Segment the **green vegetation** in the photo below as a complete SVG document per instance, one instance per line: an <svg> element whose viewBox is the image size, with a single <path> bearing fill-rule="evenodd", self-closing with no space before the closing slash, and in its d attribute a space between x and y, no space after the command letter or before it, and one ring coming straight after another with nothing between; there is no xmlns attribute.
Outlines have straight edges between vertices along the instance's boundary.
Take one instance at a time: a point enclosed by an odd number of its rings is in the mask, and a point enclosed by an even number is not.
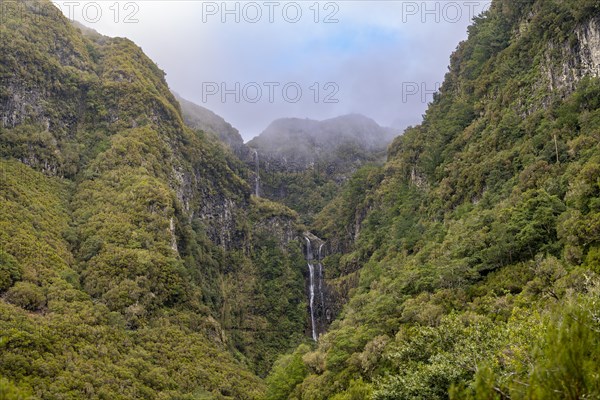
<svg viewBox="0 0 600 400"><path fill-rule="evenodd" d="M315 218L316 234L330 242L333 253L324 261L340 286L355 281L342 314L312 352L299 349L291 356L284 356L267 381L273 399L500 399L595 398L600 396L598 369L598 331L597 308L600 237L597 230L600 192L598 138L600 130L600 78L581 75L571 82L558 83L564 66L574 64L583 45L578 35L600 11L597 1L495 1L490 10L469 28L469 38L454 52L445 82L429 108L421 125L410 128L391 145L385 167L365 168L355 175L329 205ZM287 380L281 369L288 365L294 380ZM293 355L304 352L301 365Z"/></svg>
<svg viewBox="0 0 600 400"><path fill-rule="evenodd" d="M322 121L291 118L276 120L258 136L247 144L258 153L260 169L260 195L281 203L298 212L304 223L308 225L312 224L316 215L333 200L343 185L357 170L366 165L383 164L386 148L395 135L391 129L380 126L374 121L356 113ZM252 162L257 160L251 152ZM251 169L257 168L255 163Z"/></svg>
<svg viewBox="0 0 600 400"><path fill-rule="evenodd" d="M297 214L282 206L251 199L244 164L210 134L185 128L179 108L164 79L164 73L129 40L107 38L87 30L83 35L49 2L7 2L3 7L0 78L3 126L0 130L0 398L31 399L255 399L264 397L265 386L259 376L267 373L277 356L303 342L306 322L302 251L295 238L302 229ZM279 222L287 231L287 241L280 235Z"/></svg>
<svg viewBox="0 0 600 400"><path fill-rule="evenodd" d="M71 398L171 398L178 393L188 393L178 398L199 398L192 393L204 393L211 398L258 398L262 390L261 382L232 358L222 340L219 325L210 316L195 312L189 307L178 311L166 309L164 304L158 304L156 298L161 296L166 305L173 290L167 285L177 285L176 273L165 269L169 261L160 261L157 249L127 253L115 246L108 255L111 261L121 257L129 261L122 269L136 275L135 260L146 270L134 280L121 277L106 267L119 265L90 260L104 274L97 274L92 287L90 277L83 274L83 292L68 240L70 233L67 190L70 185L58 178L48 178L18 162L2 161L0 179L3 206L1 212L2 271L9 271L8 278L16 282L6 290L0 303L2 341L0 345L0 375L4 376L1 388L10 399L29 398L19 393L34 393L36 398L52 398L58 395L70 394ZM100 227L96 227L98 235L105 239L113 237ZM153 276L153 263L158 263L159 275ZM95 296L101 296L102 302L93 301ZM115 206L109 202L105 206Z"/></svg>
<svg viewBox="0 0 600 400"><path fill-rule="evenodd" d="M302 216L302 222L306 224L310 224L316 213L329 203L334 197L339 188L335 182L334 175L326 173L324 165L319 171L319 165L314 166L316 167L300 171L287 171L274 167L271 171L261 168L260 176L261 180L261 195L279 202L296 211Z"/></svg>
<svg viewBox="0 0 600 400"><path fill-rule="evenodd" d="M409 129L390 146L385 166L368 165L373 153L342 171L317 163L302 171L265 169L261 178L275 199L285 195L286 205L251 196L251 171L210 133L188 128L159 68L129 41L77 30L49 3L6 3L1 28L0 103L3 120L0 142L0 399L379 399L574 399L599 397L600 316L600 79L576 63L586 56L581 32L600 11L597 0L498 1L469 28L469 38L454 52L445 82L420 125ZM308 227L327 242L326 275L344 309L317 346L309 345L302 234ZM362 156L356 148L342 147L336 163ZM563 71L572 67L579 72L565 78Z"/></svg>
<svg viewBox="0 0 600 400"><path fill-rule="evenodd" d="M302 345L292 354L286 355L279 358L273 367L267 381L269 389L266 396L267 399L275 399L286 398L307 375L308 369L303 361L303 356L311 349L306 345Z"/></svg>

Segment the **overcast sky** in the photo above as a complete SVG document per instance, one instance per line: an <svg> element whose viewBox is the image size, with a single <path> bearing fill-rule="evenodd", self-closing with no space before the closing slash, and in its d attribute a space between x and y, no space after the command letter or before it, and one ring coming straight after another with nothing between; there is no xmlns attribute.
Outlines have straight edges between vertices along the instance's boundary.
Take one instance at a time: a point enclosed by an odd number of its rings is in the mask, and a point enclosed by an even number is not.
<svg viewBox="0 0 600 400"><path fill-rule="evenodd" d="M405 127L419 122L433 91L444 78L451 53L460 41L466 39L467 28L473 17L489 7L489 1L318 1L250 1L148 0L144 1L54 1L66 15L106 35L127 37L137 43L166 73L169 86L183 97L214 111L238 128L246 141L257 135L274 119L285 117L324 119L347 113L361 113L386 126Z"/></svg>

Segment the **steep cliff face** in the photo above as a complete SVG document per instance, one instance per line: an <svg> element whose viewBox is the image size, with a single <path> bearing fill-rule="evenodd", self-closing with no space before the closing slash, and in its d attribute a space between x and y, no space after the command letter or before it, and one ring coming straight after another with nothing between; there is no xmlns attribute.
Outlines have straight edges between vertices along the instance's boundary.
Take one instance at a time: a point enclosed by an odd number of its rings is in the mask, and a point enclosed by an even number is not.
<svg viewBox="0 0 600 400"><path fill-rule="evenodd" d="M272 202L264 198L252 197L252 210L251 219L256 222L253 225L253 233L257 236L271 235L278 238L278 244L282 249L291 244L301 241L301 232L302 226L298 224L299 217L296 212L278 203Z"/></svg>
<svg viewBox="0 0 600 400"><path fill-rule="evenodd" d="M10 32L3 32L3 52L6 56L1 71L2 86L1 111L5 133L2 137L4 155L15 157L35 168L64 177L70 177L87 168L90 161L109 145L121 139L114 137L121 131L146 125L161 132L161 137L151 145L161 145L159 157L165 156L164 178L176 192L187 213L206 222L212 240L226 248L236 240L236 207L247 208L249 196L248 188L232 170L236 161L206 137L196 137L184 127L178 103L168 90L163 73L132 43L125 39L111 39L89 32L84 38L65 20L57 9L48 3L25 2L6 9L7 17L13 13L15 18L9 21ZM118 144L133 145L124 140ZM196 146L183 148L191 142Z"/></svg>
<svg viewBox="0 0 600 400"><path fill-rule="evenodd" d="M593 18L592 19L579 23L575 28L569 39L564 41L553 41L549 43L545 68L547 75L550 90L569 94L573 92L582 78L589 76L600 77L600 18ZM556 56L553 52L559 52L559 57ZM551 62L554 60L560 61L558 62Z"/></svg>
<svg viewBox="0 0 600 400"><path fill-rule="evenodd" d="M14 127L29 121L33 121L45 128L64 135L75 132L77 122L76 114L86 85L94 80L93 66L83 39L74 34L57 9L46 2L15 2L15 4L3 4L3 26L2 39L3 61L0 71L2 78L2 88L0 100L2 107L2 123L4 127ZM35 22L42 19L53 22L51 27L36 25ZM60 104L65 106L50 112L45 104ZM35 47L37 51L30 51ZM25 22L29 28L25 28Z"/></svg>

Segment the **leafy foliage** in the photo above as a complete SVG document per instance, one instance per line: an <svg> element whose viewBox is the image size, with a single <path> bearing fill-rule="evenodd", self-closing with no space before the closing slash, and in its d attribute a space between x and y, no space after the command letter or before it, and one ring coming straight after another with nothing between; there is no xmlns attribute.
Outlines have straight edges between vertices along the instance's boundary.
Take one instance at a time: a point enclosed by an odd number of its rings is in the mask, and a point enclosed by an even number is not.
<svg viewBox="0 0 600 400"><path fill-rule="evenodd" d="M528 1L512 2L499 0L469 28L469 39L460 44L453 56L447 77L419 126L408 128L390 147L384 168L362 169L315 219L320 236L334 243L326 261L333 265L340 286L352 283L342 315L321 338L315 351L303 359L308 375L282 398L295 399L351 398L353 392L374 399L420 399L593 398L600 395L596 363L598 334L595 310L599 260L597 218L599 191L597 95L600 81L592 70L562 82L560 73L567 65L586 72L585 66L576 66L583 45L580 32L597 23L597 1ZM269 387L285 385L273 376Z"/></svg>
<svg viewBox="0 0 600 400"><path fill-rule="evenodd" d="M578 61L579 33L598 12L597 1L496 1L485 15L478 17L454 55L443 87L430 106L421 125L409 129L391 145L386 165L362 167L339 192L334 180L345 181L364 159L337 177L319 163L305 171L263 176L271 188L287 187L289 207L251 196L244 165L210 134L185 128L177 102L167 87L163 72L130 41L80 33L48 2L9 2L3 11L0 70L2 118L0 134L0 398L181 399L347 399L548 398L558 393L565 398L598 397L598 273L600 269L600 157L598 149L600 81L598 77L574 75L565 81L560 73ZM306 345L305 267L299 237L302 220L313 223L330 248L325 262L346 307L314 349ZM340 161L360 155L354 147L341 148Z"/></svg>
<svg viewBox="0 0 600 400"><path fill-rule="evenodd" d="M129 40L108 38L89 31L80 32L48 1L36 2L4 2L0 24L2 120L0 131L0 337L0 392L4 398L217 399L252 399L264 397L264 384L257 374L265 375L277 356L303 342L306 322L301 248L292 241L300 230L298 215L284 207L251 202L244 164L210 134L185 128L178 104L166 84L163 72ZM290 239L284 242L275 226L278 220L284 221Z"/></svg>

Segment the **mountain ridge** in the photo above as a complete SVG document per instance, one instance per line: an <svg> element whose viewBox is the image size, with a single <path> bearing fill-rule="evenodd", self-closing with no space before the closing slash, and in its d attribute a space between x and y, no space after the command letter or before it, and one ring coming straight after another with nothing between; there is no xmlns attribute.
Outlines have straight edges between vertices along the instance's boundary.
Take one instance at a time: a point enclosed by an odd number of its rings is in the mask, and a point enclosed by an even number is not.
<svg viewBox="0 0 600 400"><path fill-rule="evenodd" d="M260 195L282 203L298 212L305 223L310 225L315 215L336 195L347 180L362 166L383 163L388 145L397 134L394 130L379 126L373 119L357 114L349 114L321 121L296 118L284 118L273 121L261 134L247 143L247 147L255 151L249 162L259 173L259 185Z"/></svg>
<svg viewBox="0 0 600 400"><path fill-rule="evenodd" d="M233 127L230 123L212 111L183 98L176 93L173 92L181 107L185 123L192 129L198 129L215 135L224 143L231 148L238 157L243 159L245 155L244 149L244 142L238 130Z"/></svg>
<svg viewBox="0 0 600 400"><path fill-rule="evenodd" d="M529 399L598 397L600 261L600 6L596 0L494 0L489 10L475 18L468 37L453 53L445 80L420 123L382 147L361 136L366 132L387 133L362 116L342 116L325 122L282 119L269 131L275 141L312 128L303 152L286 158L287 147L246 155L246 159L235 154L240 135L223 120L208 113L212 125L193 124L168 87L164 73L130 40L80 32L47 0L43 8L31 3L4 3L0 48L0 396L8 400L69 398L112 399L268 399L272 400ZM316 272L321 299L309 300ZM340 144L340 132L357 141L328 152Z"/></svg>
<svg viewBox="0 0 600 400"><path fill-rule="evenodd" d="M318 161L318 157L323 157L328 153L343 145L354 145L369 152L376 151L383 151L396 135L390 128L384 128L380 126L373 120L360 114L348 114L319 121L306 118L281 118L274 121L260 134L248 142L247 145L258 150L265 156L272 158L283 158L291 162L297 162L305 164Z"/></svg>

